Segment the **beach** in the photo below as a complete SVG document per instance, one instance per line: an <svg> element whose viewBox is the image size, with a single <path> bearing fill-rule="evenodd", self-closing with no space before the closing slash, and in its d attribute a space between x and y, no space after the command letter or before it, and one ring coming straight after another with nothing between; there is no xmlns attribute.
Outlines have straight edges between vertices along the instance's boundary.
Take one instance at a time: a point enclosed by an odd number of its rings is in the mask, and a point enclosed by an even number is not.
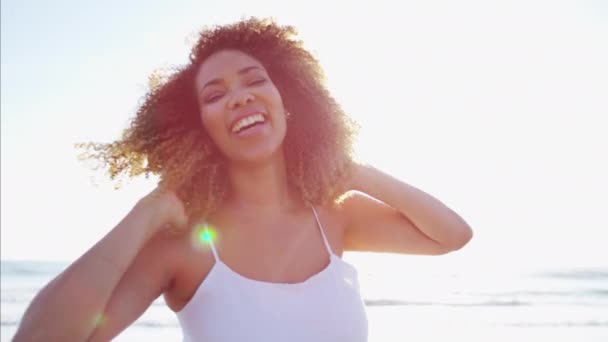
<svg viewBox="0 0 608 342"><path fill-rule="evenodd" d="M501 277L475 277L465 274L431 274L420 271L410 279L400 277L394 281L386 281L392 277L387 271L382 274L369 273L363 266L360 271L361 289L368 313L370 342L462 340L477 341L539 341L550 340L554 342L571 341L608 341L608 269L586 267L562 269L552 268L506 273ZM2 261L1 340L8 341L12 338L25 308L40 288L68 264L34 261ZM182 335L176 316L165 304L161 297L132 325L113 341L181 341Z"/></svg>

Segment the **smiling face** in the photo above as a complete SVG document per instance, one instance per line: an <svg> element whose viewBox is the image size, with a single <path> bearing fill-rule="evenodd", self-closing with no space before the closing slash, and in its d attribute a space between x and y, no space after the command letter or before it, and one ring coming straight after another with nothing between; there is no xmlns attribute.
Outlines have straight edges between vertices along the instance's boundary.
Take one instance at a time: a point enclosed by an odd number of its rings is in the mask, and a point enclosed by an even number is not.
<svg viewBox="0 0 608 342"><path fill-rule="evenodd" d="M195 79L195 83L203 126L217 146L230 162L257 163L268 159L279 152L286 132L285 111L280 94L260 62L246 54L235 50L224 50L215 53L207 58L200 67Z"/></svg>

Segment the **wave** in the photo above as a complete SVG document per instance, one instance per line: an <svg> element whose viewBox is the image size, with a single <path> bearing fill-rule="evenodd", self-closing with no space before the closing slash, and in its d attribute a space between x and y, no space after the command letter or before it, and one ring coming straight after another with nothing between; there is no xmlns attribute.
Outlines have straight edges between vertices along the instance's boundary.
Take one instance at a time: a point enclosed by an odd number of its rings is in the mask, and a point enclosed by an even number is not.
<svg viewBox="0 0 608 342"><path fill-rule="evenodd" d="M532 328L558 327L608 327L608 321L601 321L592 320L588 321L572 321L550 322L521 322L506 324L505 325L513 327Z"/></svg>
<svg viewBox="0 0 608 342"><path fill-rule="evenodd" d="M608 290L597 288L576 288L569 290L525 290L494 292L483 291L477 292L455 292L454 294L472 296L511 297L542 298L550 297L571 298L591 297L592 298L608 298Z"/></svg>
<svg viewBox="0 0 608 342"><path fill-rule="evenodd" d="M0 326L14 326L18 325L19 321L13 320L1 320L0 322Z"/></svg>
<svg viewBox="0 0 608 342"><path fill-rule="evenodd" d="M608 280L608 270L604 269L581 268L581 269L568 270L562 271L553 271L543 272L537 273L538 276L543 277L558 279L586 280Z"/></svg>
<svg viewBox="0 0 608 342"><path fill-rule="evenodd" d="M175 327L179 327L179 325L178 321L171 322L153 321L139 321L141 322L136 322L132 325L136 326L152 328L158 328Z"/></svg>
<svg viewBox="0 0 608 342"><path fill-rule="evenodd" d="M554 328L565 327L569 328L584 327L590 328L597 327L608 327L608 321L594 320L584 320L582 321L567 321L545 322L524 322L504 323L500 323L497 325L520 328ZM179 321L166 321L144 320L133 322L132 326L135 326L147 328L179 328ZM18 325L20 321L12 320L2 320L0 325L5 326L14 327Z"/></svg>
<svg viewBox="0 0 608 342"><path fill-rule="evenodd" d="M410 301L386 299L376 299L372 300L364 300L366 306L438 306L461 307L495 306L525 306L532 305L532 303L518 300L507 300L503 301L499 300L494 300L475 302L444 302L422 301Z"/></svg>
<svg viewBox="0 0 608 342"><path fill-rule="evenodd" d="M608 290L591 288L589 289L578 289L569 291L565 290L559 291L555 290L551 291L547 290L539 291L521 291L507 292L499 294L491 294L494 295L517 295L540 296L574 296L589 295L604 296L608 296Z"/></svg>
<svg viewBox="0 0 608 342"><path fill-rule="evenodd" d="M137 321L132 324L134 326L146 327L151 328L158 328L175 327L179 327L179 322L168 322L148 320L143 321ZM16 320L0 320L0 326L7 327L15 327L19 325L20 321Z"/></svg>
<svg viewBox="0 0 608 342"><path fill-rule="evenodd" d="M67 263L63 262L54 262L32 261L1 261L1 271L3 276L53 276L58 274L67 267Z"/></svg>

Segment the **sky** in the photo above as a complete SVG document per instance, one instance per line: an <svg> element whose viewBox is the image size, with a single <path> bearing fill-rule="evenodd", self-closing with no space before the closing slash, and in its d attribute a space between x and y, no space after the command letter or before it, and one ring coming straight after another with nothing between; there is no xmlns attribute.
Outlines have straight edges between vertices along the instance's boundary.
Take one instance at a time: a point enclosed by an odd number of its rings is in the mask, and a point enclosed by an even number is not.
<svg viewBox="0 0 608 342"><path fill-rule="evenodd" d="M1 2L1 259L74 260L116 225L138 199L154 188L155 180L136 180L116 191L102 171L94 171L78 160L73 142L109 142L118 137L137 108L147 88L147 78L155 69L184 63L198 31L204 27L231 22L247 16L275 17L279 23L295 25L305 44L324 66L331 92L361 127L356 147L358 158L434 195L463 216L474 229L475 237L463 250L441 257L408 257L422 263L492 268L531 265L606 265L608 233L608 133L608 5L600 0L566 1L385 1L172 1L170 8L167 1L49 1L7 0ZM407 260L401 257L352 253L350 257L362 264L383 260Z"/></svg>

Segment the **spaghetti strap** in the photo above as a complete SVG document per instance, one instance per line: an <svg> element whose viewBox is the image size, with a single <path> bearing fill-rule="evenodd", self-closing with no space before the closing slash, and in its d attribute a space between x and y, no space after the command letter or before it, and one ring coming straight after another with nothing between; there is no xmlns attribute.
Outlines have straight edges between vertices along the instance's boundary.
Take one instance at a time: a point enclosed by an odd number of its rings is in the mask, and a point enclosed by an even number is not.
<svg viewBox="0 0 608 342"><path fill-rule="evenodd" d="M311 205L311 207L321 234L326 247L330 255L332 255L334 254L330 246L326 237L320 221L317 214L315 209L314 206Z"/></svg>
<svg viewBox="0 0 608 342"><path fill-rule="evenodd" d="M214 244L212 238L209 238L208 240L209 244L211 247L212 252L216 261L220 261L219 257ZM213 235L209 232L207 224L204 226L205 234L205 235L210 237Z"/></svg>

